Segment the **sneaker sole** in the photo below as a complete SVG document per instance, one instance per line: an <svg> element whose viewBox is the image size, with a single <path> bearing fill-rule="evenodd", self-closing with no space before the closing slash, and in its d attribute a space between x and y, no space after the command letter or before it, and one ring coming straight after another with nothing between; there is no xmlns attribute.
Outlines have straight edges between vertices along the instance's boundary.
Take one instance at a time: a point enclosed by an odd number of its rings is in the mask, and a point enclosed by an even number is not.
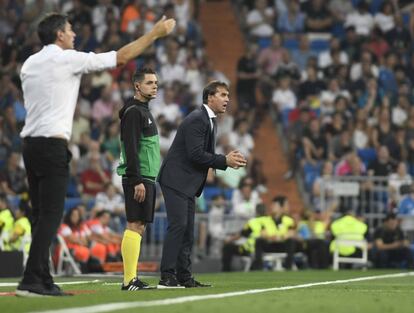
<svg viewBox="0 0 414 313"><path fill-rule="evenodd" d="M15 293L16 296L23 297L49 297L49 295L47 295L36 293L30 291L24 290L16 290Z"/></svg>
<svg viewBox="0 0 414 313"><path fill-rule="evenodd" d="M121 289L121 291L134 291L149 290L153 290L158 288L155 286L151 286L149 287L142 288L130 289Z"/></svg>
<svg viewBox="0 0 414 313"><path fill-rule="evenodd" d="M157 285L157 289L185 289L185 287L183 286L169 286L161 285Z"/></svg>

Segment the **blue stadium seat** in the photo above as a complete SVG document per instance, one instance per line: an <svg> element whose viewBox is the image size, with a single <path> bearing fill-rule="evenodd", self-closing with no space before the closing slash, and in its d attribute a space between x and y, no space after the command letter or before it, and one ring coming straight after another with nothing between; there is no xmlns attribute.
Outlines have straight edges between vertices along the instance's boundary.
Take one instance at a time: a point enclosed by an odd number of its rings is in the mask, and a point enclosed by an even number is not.
<svg viewBox="0 0 414 313"><path fill-rule="evenodd" d="M309 163L305 163L303 167L304 174L305 188L307 191L311 191L312 185L316 178L320 176L321 166L321 164L314 165Z"/></svg>
<svg viewBox="0 0 414 313"><path fill-rule="evenodd" d="M404 26L408 27L409 26L410 18L410 13L406 12L402 14L402 15Z"/></svg>
<svg viewBox="0 0 414 313"><path fill-rule="evenodd" d="M285 109L283 110L282 110L281 114L282 124L284 129L286 129L289 125L289 115L291 111L292 113L292 109Z"/></svg>
<svg viewBox="0 0 414 313"><path fill-rule="evenodd" d="M262 37L257 40L257 43L259 47L259 49L263 49L269 47L271 44L271 38L269 37Z"/></svg>
<svg viewBox="0 0 414 313"><path fill-rule="evenodd" d="M65 201L64 210L65 212L74 207L78 205L82 204L82 199L80 198L66 198Z"/></svg>
<svg viewBox="0 0 414 313"><path fill-rule="evenodd" d="M212 198L220 194L224 196L226 200L230 200L232 196L233 192L233 189L231 188L221 188L213 186L209 186L204 188L203 195L206 202L208 202L212 200Z"/></svg>
<svg viewBox="0 0 414 313"><path fill-rule="evenodd" d="M332 31L333 32L331 32L334 37L342 39L343 38L344 38L346 33L345 30L343 23L335 23L333 26Z"/></svg>
<svg viewBox="0 0 414 313"><path fill-rule="evenodd" d="M374 15L378 12L380 11L382 4L385 1L383 0L372 0L370 6L369 11Z"/></svg>
<svg viewBox="0 0 414 313"><path fill-rule="evenodd" d="M312 51L319 52L325 51L329 49L329 40L318 39L310 42L310 48Z"/></svg>
<svg viewBox="0 0 414 313"><path fill-rule="evenodd" d="M289 50L298 50L299 48L299 41L297 39L293 38L287 38L289 39L285 39L283 43L283 47Z"/></svg>
<svg viewBox="0 0 414 313"><path fill-rule="evenodd" d="M358 155L364 163L366 167L367 166L373 161L377 158L377 154L375 149L373 148L365 148L363 149L358 149L357 152Z"/></svg>
<svg viewBox="0 0 414 313"><path fill-rule="evenodd" d="M315 180L320 176L319 172L309 172L305 174L305 180L304 178L305 183L305 187L306 191L311 192L312 192L312 187Z"/></svg>

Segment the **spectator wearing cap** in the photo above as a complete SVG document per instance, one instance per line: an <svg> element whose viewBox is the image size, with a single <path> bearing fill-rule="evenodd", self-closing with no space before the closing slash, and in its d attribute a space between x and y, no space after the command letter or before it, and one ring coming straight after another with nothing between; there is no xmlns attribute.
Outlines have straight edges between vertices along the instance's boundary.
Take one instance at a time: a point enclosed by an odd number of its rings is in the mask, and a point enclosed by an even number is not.
<svg viewBox="0 0 414 313"><path fill-rule="evenodd" d="M405 238L404 234L399 226L399 221L395 214L391 213L386 216L382 225L376 229L374 235L376 252L375 253L375 264L377 268L389 268L394 266L398 266L403 262L407 268L414 269L414 262L413 255L410 249L410 242Z"/></svg>

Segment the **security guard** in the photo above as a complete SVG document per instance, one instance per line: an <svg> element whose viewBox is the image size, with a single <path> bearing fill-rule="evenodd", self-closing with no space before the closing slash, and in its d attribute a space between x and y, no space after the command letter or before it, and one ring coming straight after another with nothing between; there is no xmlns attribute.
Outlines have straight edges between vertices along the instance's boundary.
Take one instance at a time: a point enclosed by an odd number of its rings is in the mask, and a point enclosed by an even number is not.
<svg viewBox="0 0 414 313"><path fill-rule="evenodd" d="M260 238L257 238L255 246L255 259L251 269L258 270L263 269L263 253L270 252L285 252L287 255L285 266L288 270L292 267L294 254L299 248L300 244L296 237L296 228L295 221L285 213L289 211L289 205L288 200L285 196L279 195L274 198L272 202L272 208L271 215L263 219L263 230Z"/></svg>
<svg viewBox="0 0 414 313"><path fill-rule="evenodd" d="M350 240L363 240L367 233L368 228L367 224L360 220L349 210L347 210L342 217L334 221L331 225L331 231L332 235L336 238L340 238ZM341 256L352 257L357 257L362 255L362 251L358 248L354 246L350 245L341 245L339 248L339 253ZM334 239L330 245L330 252L333 253L336 247L336 243Z"/></svg>
<svg viewBox="0 0 414 313"><path fill-rule="evenodd" d="M234 255L243 256L249 256L253 255L255 247L256 239L260 237L263 229L264 229L264 222L266 218L265 214L266 212L266 207L262 204L258 204L256 208L256 217L249 220L244 227L240 234L233 236L226 240L223 247L222 256L222 271L231 271L231 267L232 259ZM245 239L243 243L239 244L236 242L243 238Z"/></svg>
<svg viewBox="0 0 414 313"><path fill-rule="evenodd" d="M29 220L27 217L27 207L20 205L16 213L16 220L10 235L9 242L9 246L11 250L24 250L24 253L28 254L30 249L31 235L31 225ZM21 246L24 244L24 247Z"/></svg>
<svg viewBox="0 0 414 313"><path fill-rule="evenodd" d="M1 195L0 196L0 240L2 240L2 242L0 242L0 247L4 247L7 243L9 238L10 233L13 227L14 219L12 214L7 205L7 201L5 196Z"/></svg>

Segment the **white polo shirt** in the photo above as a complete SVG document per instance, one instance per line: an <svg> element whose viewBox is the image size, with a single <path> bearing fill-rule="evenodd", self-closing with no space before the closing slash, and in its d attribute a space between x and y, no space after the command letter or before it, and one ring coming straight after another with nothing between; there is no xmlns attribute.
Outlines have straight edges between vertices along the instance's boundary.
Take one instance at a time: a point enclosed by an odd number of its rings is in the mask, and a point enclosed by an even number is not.
<svg viewBox="0 0 414 313"><path fill-rule="evenodd" d="M21 132L21 137L36 137L40 136L45 137L52 137L61 136L68 140L70 139L72 127L74 111L76 106L82 74L116 67L116 51L96 54L94 53L85 53L70 49L65 50L54 44L49 45L44 46L42 50L28 58L24 63L21 70L20 76L22 83L24 102L27 113L25 124Z"/></svg>

